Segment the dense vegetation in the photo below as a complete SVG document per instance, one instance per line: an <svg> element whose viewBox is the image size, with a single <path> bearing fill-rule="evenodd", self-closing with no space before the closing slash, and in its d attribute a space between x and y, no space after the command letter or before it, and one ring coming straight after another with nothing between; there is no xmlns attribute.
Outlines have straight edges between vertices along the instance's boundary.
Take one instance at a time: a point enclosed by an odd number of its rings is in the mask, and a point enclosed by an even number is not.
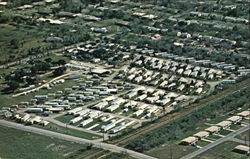
<svg viewBox="0 0 250 159"><path fill-rule="evenodd" d="M130 141L127 147L134 150L142 152L142 151L146 151L165 143L175 140L180 139L178 136L180 134L184 134L187 130L191 129L195 129L195 124L205 120L208 118L214 118L230 111L234 110L239 107L241 107L245 104L250 102L250 89L249 87L245 89L232 94L221 99L200 109L195 111L191 114L174 121L163 126L153 130L150 132L143 135L132 141Z"/></svg>
<svg viewBox="0 0 250 159"><path fill-rule="evenodd" d="M37 74L43 74L51 70L51 67L56 66L59 68L54 69L53 74L53 76L58 76L62 74L66 71L66 67L63 66L66 64L65 60L61 59L54 61L50 58L46 58L45 60L32 60L28 62L30 64L27 66L22 68L18 68L14 71L9 74L8 73L5 77L6 84L9 85L2 92L9 93L14 91L21 86L28 86L37 82L38 78Z"/></svg>

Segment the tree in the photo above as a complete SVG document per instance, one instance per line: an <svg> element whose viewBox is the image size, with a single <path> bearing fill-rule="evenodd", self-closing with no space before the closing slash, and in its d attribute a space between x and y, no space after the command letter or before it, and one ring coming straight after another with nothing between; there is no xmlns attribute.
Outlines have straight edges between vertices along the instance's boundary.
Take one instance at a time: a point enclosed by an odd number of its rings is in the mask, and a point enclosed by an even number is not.
<svg viewBox="0 0 250 159"><path fill-rule="evenodd" d="M51 63L52 61L52 59L50 58L46 58L44 61L48 63Z"/></svg>
<svg viewBox="0 0 250 159"><path fill-rule="evenodd" d="M19 83L16 81L12 80L8 82L9 89L13 91L17 89L19 87Z"/></svg>
<svg viewBox="0 0 250 159"><path fill-rule="evenodd" d="M12 39L10 42L10 46L11 44L12 48L17 49L19 46L19 41L17 39Z"/></svg>
<svg viewBox="0 0 250 159"><path fill-rule="evenodd" d="M53 72L53 76L59 76L63 74L66 70L66 67L62 66L64 67L60 67L54 70Z"/></svg>
<svg viewBox="0 0 250 159"><path fill-rule="evenodd" d="M66 63L66 61L62 59L58 60L57 64L60 65L65 65Z"/></svg>

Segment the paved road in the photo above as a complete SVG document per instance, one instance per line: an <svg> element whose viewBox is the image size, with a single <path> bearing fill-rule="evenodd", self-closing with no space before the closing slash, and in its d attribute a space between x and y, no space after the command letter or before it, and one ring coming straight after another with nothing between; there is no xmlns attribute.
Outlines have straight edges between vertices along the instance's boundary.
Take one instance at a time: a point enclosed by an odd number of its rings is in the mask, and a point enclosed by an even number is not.
<svg viewBox="0 0 250 159"><path fill-rule="evenodd" d="M210 149L226 141L231 139L240 134L250 129L250 125L248 125L244 127L237 130L238 131L233 132L222 138L215 141L214 142L207 145L198 150L183 157L180 159L191 159Z"/></svg>
<svg viewBox="0 0 250 159"><path fill-rule="evenodd" d="M42 135L46 136L53 137L64 140L81 144L87 144L85 143L93 144L94 147L100 148L114 152L120 153L124 153L124 152L135 158L142 159L157 159L155 158L150 156L137 152L110 144L104 143L98 141L94 141L81 138L68 135L55 132L42 129L28 126L24 126L24 125L7 121L3 120L0 120L0 125L8 127L25 131Z"/></svg>
<svg viewBox="0 0 250 159"><path fill-rule="evenodd" d="M237 138L233 138L229 141L232 141L236 142L240 144L246 145L250 145L250 141L245 141Z"/></svg>

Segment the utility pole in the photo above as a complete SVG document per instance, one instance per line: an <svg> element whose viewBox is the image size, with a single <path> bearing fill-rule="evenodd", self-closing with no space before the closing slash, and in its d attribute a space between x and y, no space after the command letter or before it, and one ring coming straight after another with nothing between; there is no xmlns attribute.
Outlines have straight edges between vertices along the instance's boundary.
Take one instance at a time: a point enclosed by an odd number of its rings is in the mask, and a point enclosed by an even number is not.
<svg viewBox="0 0 250 159"><path fill-rule="evenodd" d="M170 146L170 158L173 159L172 148Z"/></svg>
<svg viewBox="0 0 250 159"><path fill-rule="evenodd" d="M66 123L66 132L68 135L68 123Z"/></svg>
<svg viewBox="0 0 250 159"><path fill-rule="evenodd" d="M247 138L246 140L247 136L244 136L245 144L246 146L247 144Z"/></svg>
<svg viewBox="0 0 250 159"><path fill-rule="evenodd" d="M105 139L104 131L103 133L103 141L105 140L104 137Z"/></svg>

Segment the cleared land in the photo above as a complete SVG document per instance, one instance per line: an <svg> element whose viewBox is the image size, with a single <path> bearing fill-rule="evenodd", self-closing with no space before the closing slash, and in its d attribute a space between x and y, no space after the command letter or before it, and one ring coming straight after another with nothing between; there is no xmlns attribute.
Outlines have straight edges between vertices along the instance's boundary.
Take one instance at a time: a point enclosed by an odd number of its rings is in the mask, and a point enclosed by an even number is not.
<svg viewBox="0 0 250 159"><path fill-rule="evenodd" d="M245 141L246 139L246 141L250 141L250 130L248 131L247 131L235 137L237 138Z"/></svg>
<svg viewBox="0 0 250 159"><path fill-rule="evenodd" d="M74 156L80 152L81 152L81 156L85 154L85 149L84 151L85 146L76 143L68 142L53 138L43 136L14 129L1 126L0 127L1 131L0 132L0 157L2 158L15 159L17 158L22 159L34 159L55 158L62 159L71 158L71 156Z"/></svg>
<svg viewBox="0 0 250 159"><path fill-rule="evenodd" d="M215 147L200 155L195 158L196 159L216 159L220 158L233 159L246 159L250 158L246 155L243 155L238 153L232 152L233 148L240 144L233 142L225 142Z"/></svg>

